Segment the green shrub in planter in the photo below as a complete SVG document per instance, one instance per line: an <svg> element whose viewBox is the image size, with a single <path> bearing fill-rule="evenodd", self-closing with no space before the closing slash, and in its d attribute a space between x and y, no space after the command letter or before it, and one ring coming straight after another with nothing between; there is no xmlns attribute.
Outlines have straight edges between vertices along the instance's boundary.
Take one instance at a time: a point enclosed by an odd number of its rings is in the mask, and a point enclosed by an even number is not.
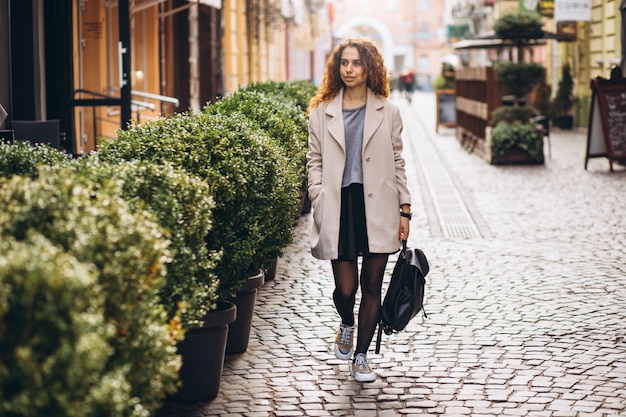
<svg viewBox="0 0 626 417"><path fill-rule="evenodd" d="M146 209L155 214L157 221L166 234L170 242L171 260L167 265L167 272L164 283L159 292L160 300L167 312L169 320L177 321L179 313L183 328L188 329L202 324L202 320L208 311L216 309L217 291L218 282L213 272L218 253L209 253L205 242L210 229L214 202L207 183L181 169L176 169L170 164L157 164L143 161L124 161L119 164L110 164L99 161L98 153L92 153L89 157L76 162L75 167L82 176L104 184L113 179L120 180L122 196L133 210Z"/></svg>
<svg viewBox="0 0 626 417"><path fill-rule="evenodd" d="M103 142L99 151L101 160L114 161L139 159L160 163L166 161L204 179L208 184L215 203L212 228L207 238L208 251L223 253L214 270L220 282L218 294L221 299L228 299L242 287L250 276L257 273L267 262L280 254L282 249L291 242L299 205L300 180L294 172L283 150L251 121L239 113L221 115L197 114L180 114L173 117L146 123L121 132L116 139ZM284 223L278 225L277 219Z"/></svg>
<svg viewBox="0 0 626 417"><path fill-rule="evenodd" d="M214 104L207 106L203 111L209 114L221 114L221 117L226 117L235 112L239 112L267 133L269 137L275 139L287 154L288 160L293 164L293 168L301 179L302 189L306 190L306 153L308 145L308 125L306 113L290 102L275 95L268 94L249 89L238 91L227 97L221 99Z"/></svg>
<svg viewBox="0 0 626 417"><path fill-rule="evenodd" d="M105 297L97 282L97 274L93 267L82 263L53 245L40 235L34 233L23 243L4 237L0 243L0 351L0 416L47 416L86 417L98 415L94 407L103 399L109 402L106 409L122 409L128 406L129 399L124 380L120 378L110 383L103 377L106 373L105 366L113 351L107 341L111 338L113 328L105 323L104 314Z"/></svg>
<svg viewBox="0 0 626 417"><path fill-rule="evenodd" d="M536 63L531 63L497 62L494 67L496 77L502 89L502 95L512 95L519 99L524 97L531 92L535 85L545 78L546 74L546 70L543 65Z"/></svg>
<svg viewBox="0 0 626 417"><path fill-rule="evenodd" d="M95 394L94 416L146 416L159 406L166 393L174 391L181 359L176 355L176 343L181 335L167 323L167 316L155 301L165 273L165 264L169 259L167 244L151 213L138 210L132 211L120 196L120 181L111 181L104 187L95 188L91 179L83 178L71 169L43 167L37 180L14 175L0 190L0 239L14 238L19 241L27 239L31 233L41 234L51 242L83 263L92 265L105 298L104 311L105 322L113 328L114 333L107 341L113 350L104 363L103 381L105 389ZM125 409L113 407L107 393L117 385L123 380L127 387L120 387L127 395Z"/></svg>
<svg viewBox="0 0 626 417"><path fill-rule="evenodd" d="M501 106L492 112L491 126L496 126L502 122L510 124L514 124L516 122L526 123L532 118L537 116L538 114L537 110L530 106Z"/></svg>
<svg viewBox="0 0 626 417"><path fill-rule="evenodd" d="M534 11L530 12L523 11L516 13L508 13L503 15L494 22L494 31L498 38L507 40L517 45L525 45L531 40L543 38L544 34L542 28L543 24L541 16Z"/></svg>
<svg viewBox="0 0 626 417"><path fill-rule="evenodd" d="M16 141L9 143L0 140L0 177L4 177L9 178L14 175L23 175L33 177L37 177L37 169L41 165L59 166L67 164L69 160L67 155L49 146L43 145L33 145L24 141Z"/></svg>
<svg viewBox="0 0 626 417"><path fill-rule="evenodd" d="M540 39L544 37L544 32L542 29L543 24L542 17L537 13L533 11L522 11L518 13L508 13L501 16L495 21L493 26L496 36L504 41L517 47L518 57L518 62L523 62L523 48L528 46L532 40Z"/></svg>
<svg viewBox="0 0 626 417"><path fill-rule="evenodd" d="M574 85L570 67L568 62L561 67L561 78L558 83L557 91L551 105L556 118L567 116L571 116L570 112L576 101L573 91Z"/></svg>
<svg viewBox="0 0 626 417"><path fill-rule="evenodd" d="M498 124L492 131L490 143L491 146L492 164L505 164L510 151L517 149L524 151L529 157L526 163L535 163L540 164L544 163L543 142L543 134L534 123L518 123L510 124L503 122Z"/></svg>

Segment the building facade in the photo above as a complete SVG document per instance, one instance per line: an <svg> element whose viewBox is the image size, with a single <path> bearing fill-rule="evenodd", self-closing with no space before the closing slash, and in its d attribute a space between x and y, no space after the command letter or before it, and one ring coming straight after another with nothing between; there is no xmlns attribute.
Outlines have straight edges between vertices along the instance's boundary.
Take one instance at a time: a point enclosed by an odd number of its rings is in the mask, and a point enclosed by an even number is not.
<svg viewBox="0 0 626 417"><path fill-rule="evenodd" d="M544 46L536 47L531 60L544 64L547 70L547 82L552 85L553 95L556 91L562 66L566 63L570 66L575 83L576 106L575 111L576 124L582 128L588 125L591 97L590 81L597 77L609 78L611 70L622 62L622 37L623 25L620 7L623 0L580 0L575 4L589 12L585 19L568 22L555 21L554 8L559 5L559 0L497 0L493 1L471 0L453 0L450 24L459 25L469 21L462 16L474 16L469 22L470 27L467 32L472 35L488 35L492 29L494 20L507 13L516 13L522 10L536 10L543 16L544 30L558 35L565 30L574 36L574 41L558 41L554 39L547 39ZM472 52L476 58L477 65L491 65L496 61L503 58L492 51L484 50Z"/></svg>
<svg viewBox="0 0 626 417"><path fill-rule="evenodd" d="M9 137L12 121L60 120L61 147L76 156L95 150L102 138L113 137L118 129L164 115L191 110L197 111L216 99L252 82L268 80L287 80L289 71L289 25L303 6L294 0L42 0L0 0L0 45L4 54L0 64L0 103L7 114L0 127L3 136Z"/></svg>
<svg viewBox="0 0 626 417"><path fill-rule="evenodd" d="M371 38L379 45L387 66L392 75L396 75L405 69L413 69L416 74L418 87L428 89L441 71L442 60L451 54L445 34L444 16L447 2L432 0L392 0L383 2L372 0L333 0L328 3L327 17L330 25L329 31L319 38L316 44L317 56L323 57L328 56L333 46L344 38L357 35ZM322 76L324 63L322 59L316 68L316 79Z"/></svg>

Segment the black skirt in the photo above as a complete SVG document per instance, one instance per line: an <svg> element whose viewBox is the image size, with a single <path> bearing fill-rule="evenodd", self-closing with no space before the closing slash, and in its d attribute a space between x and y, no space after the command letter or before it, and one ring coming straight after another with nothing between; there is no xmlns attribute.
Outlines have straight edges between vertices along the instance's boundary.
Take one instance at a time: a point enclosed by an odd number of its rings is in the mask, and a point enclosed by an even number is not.
<svg viewBox="0 0 626 417"><path fill-rule="evenodd" d="M338 260L343 261L351 261L356 260L358 256L365 256L369 255L368 241L366 223L363 185L354 183L341 189L341 207L338 256Z"/></svg>

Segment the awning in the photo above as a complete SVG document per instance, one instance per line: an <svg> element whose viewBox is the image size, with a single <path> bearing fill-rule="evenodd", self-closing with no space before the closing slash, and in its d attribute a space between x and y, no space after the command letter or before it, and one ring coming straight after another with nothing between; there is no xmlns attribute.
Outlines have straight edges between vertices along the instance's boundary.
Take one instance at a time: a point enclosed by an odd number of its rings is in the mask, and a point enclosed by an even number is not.
<svg viewBox="0 0 626 417"><path fill-rule="evenodd" d="M222 0L187 0L188 5L182 6L174 9L170 12L176 12L187 9L194 4L199 4L208 6L220 9L222 8ZM131 14L150 8L159 4L167 0L146 0L143 2L138 4L136 3L131 9Z"/></svg>
<svg viewBox="0 0 626 417"><path fill-rule="evenodd" d="M480 49L508 47L512 47L516 46L514 43L508 42L496 37L495 33L488 33L488 34L477 36L457 42L451 45L453 49ZM529 40L528 44L529 46L546 44L546 39L553 39L553 40L566 42L574 40L570 36L562 35L551 32L543 31L543 37L539 39Z"/></svg>

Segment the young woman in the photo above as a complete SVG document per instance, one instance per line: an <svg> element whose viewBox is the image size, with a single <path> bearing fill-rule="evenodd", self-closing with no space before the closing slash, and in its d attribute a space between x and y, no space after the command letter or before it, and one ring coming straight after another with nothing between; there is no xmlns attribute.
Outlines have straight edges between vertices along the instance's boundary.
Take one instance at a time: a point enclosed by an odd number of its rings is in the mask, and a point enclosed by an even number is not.
<svg viewBox="0 0 626 417"><path fill-rule="evenodd" d="M328 60L322 84L309 106L309 150L307 154L308 188L313 210L313 225L311 235L311 252L316 258L331 260L335 286L333 300L341 321L334 345L334 352L339 359L350 359L354 352L350 372L357 382L375 381L376 375L368 364L367 353L378 322L384 270L390 253L398 252L402 240L408 240L411 201L404 166L401 135L403 125L398 107L389 100L390 91L388 75L380 52L373 41L358 37L344 40L335 48ZM355 328L354 310L359 282L361 289L361 299L356 324L358 328L356 348L352 345ZM360 278L357 259L362 256Z"/></svg>

